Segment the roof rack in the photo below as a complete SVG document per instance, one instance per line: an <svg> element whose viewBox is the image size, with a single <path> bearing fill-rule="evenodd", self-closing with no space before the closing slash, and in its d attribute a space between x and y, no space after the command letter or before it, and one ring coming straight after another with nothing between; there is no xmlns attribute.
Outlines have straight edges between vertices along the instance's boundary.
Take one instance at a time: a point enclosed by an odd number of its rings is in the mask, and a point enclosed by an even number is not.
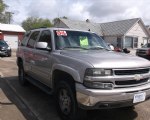
<svg viewBox="0 0 150 120"><path fill-rule="evenodd" d="M31 31L29 30L34 30L42 28L48 28L46 27L40 27L39 28L35 28L28 30Z"/></svg>

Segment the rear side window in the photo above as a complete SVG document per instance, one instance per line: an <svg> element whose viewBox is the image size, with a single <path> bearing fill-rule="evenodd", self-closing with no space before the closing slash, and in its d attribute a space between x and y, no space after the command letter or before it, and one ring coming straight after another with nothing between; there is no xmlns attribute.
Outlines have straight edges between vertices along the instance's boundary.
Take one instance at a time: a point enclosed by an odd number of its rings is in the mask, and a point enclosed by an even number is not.
<svg viewBox="0 0 150 120"><path fill-rule="evenodd" d="M27 47L34 48L35 43L37 38L38 38L39 32L40 31L36 31L32 33L28 42Z"/></svg>
<svg viewBox="0 0 150 120"><path fill-rule="evenodd" d="M30 32L29 32L25 33L25 34L21 42L21 46L26 46L27 43L29 38Z"/></svg>

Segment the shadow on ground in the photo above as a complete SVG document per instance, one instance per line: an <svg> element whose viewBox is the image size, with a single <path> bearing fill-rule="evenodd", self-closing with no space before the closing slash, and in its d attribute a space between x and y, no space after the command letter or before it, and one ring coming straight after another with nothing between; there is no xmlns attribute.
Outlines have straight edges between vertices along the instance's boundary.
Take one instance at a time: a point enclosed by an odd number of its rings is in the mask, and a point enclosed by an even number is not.
<svg viewBox="0 0 150 120"><path fill-rule="evenodd" d="M7 77L2 80L6 80L10 87L15 93L18 98L21 99L21 100L27 108L33 115L34 116L41 120L60 120L56 111L55 104L53 96L51 96L45 93L38 88L30 84L28 86L24 87L20 86L18 79L15 75L14 77ZM120 108L120 109L99 110L88 111L88 115L87 120L134 120L138 115L136 111L135 110L123 109ZM24 113L25 115L27 111L20 109L22 112L26 112ZM18 106L19 103L16 103L13 99L12 101ZM10 97L8 96L9 98L13 96L10 95Z"/></svg>
<svg viewBox="0 0 150 120"><path fill-rule="evenodd" d="M18 119L23 120L38 120L36 116L31 112L25 104L24 105L21 99L20 101L20 99L12 89L10 88L5 79L1 79L0 77L0 120L14 120Z"/></svg>

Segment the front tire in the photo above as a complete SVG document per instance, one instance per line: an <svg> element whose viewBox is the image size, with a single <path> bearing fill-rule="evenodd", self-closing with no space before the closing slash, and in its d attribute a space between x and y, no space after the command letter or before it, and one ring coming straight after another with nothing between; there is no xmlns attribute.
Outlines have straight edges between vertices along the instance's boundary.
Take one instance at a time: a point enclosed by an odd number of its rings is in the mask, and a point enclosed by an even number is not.
<svg viewBox="0 0 150 120"><path fill-rule="evenodd" d="M11 57L12 56L10 52L8 55L8 57Z"/></svg>
<svg viewBox="0 0 150 120"><path fill-rule="evenodd" d="M75 95L75 90L73 86L68 83L64 81L60 81L62 82L59 82L56 88L56 103L58 112L60 116L63 120L81 120L85 118L86 116L86 111L82 110L79 108L78 107L78 106Z"/></svg>
<svg viewBox="0 0 150 120"><path fill-rule="evenodd" d="M27 81L25 77L25 74L24 69L22 63L19 65L18 72L18 76L19 82L21 85L22 86L26 86L28 82Z"/></svg>
<svg viewBox="0 0 150 120"><path fill-rule="evenodd" d="M7 56L9 57L13 56L12 55L11 49L9 52L8 50Z"/></svg>

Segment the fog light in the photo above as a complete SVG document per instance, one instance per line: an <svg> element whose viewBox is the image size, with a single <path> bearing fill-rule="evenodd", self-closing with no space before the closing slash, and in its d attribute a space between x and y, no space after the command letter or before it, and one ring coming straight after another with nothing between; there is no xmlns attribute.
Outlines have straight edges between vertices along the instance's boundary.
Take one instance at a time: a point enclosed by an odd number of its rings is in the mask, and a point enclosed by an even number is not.
<svg viewBox="0 0 150 120"><path fill-rule="evenodd" d="M84 85L89 88L100 89L113 89L113 83L106 83L98 82L84 81Z"/></svg>

